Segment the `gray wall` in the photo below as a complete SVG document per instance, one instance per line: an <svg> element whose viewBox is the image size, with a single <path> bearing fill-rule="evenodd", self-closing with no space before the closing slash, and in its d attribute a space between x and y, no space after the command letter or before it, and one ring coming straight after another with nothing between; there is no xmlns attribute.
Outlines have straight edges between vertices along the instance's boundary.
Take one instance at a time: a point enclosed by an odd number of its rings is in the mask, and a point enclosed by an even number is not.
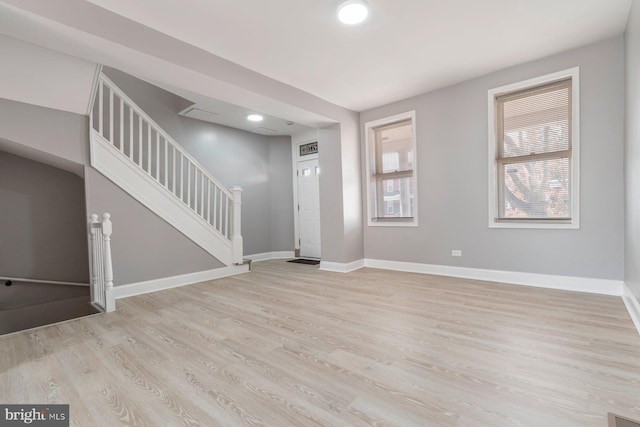
<svg viewBox="0 0 640 427"><path fill-rule="evenodd" d="M87 243L85 231L86 218L89 213L110 212L113 216L114 229L113 250L115 285L125 284L217 268L221 266L219 262L167 223L145 208L96 171L87 167L85 186L81 186L82 195L86 200L79 216L73 220L81 228L83 243L83 256L87 257ZM83 172L84 166L89 165L88 118L81 115L0 99L0 149L38 159L70 170ZM37 224L33 224L33 233L37 232L48 223L41 219ZM24 252L20 262L35 263L39 259L28 257ZM48 253L49 262L65 265L56 261L56 253ZM88 271L73 280L87 282ZM0 252L0 263L6 260L17 261ZM46 211L48 205L39 206L38 214ZM57 187L64 188L63 183L58 181ZM63 276L48 279L65 280ZM9 223L3 218L1 226ZM6 271L0 271L0 275L4 275Z"/></svg>
<svg viewBox="0 0 640 427"><path fill-rule="evenodd" d="M291 142L291 137L269 137L181 116L177 113L191 104L187 101L155 86L115 69L105 67L103 72L224 185L228 188L237 185L242 186L242 230L245 255L282 250L293 251L294 244L293 205Z"/></svg>
<svg viewBox="0 0 640 427"><path fill-rule="evenodd" d="M361 139L364 147L364 122L416 109L419 209L419 228L365 227L365 257L370 258L513 271L622 280L624 271L623 160L624 98L624 44L622 36L508 69L453 86L361 113ZM570 68L580 66L581 140L581 224L580 230L488 229L487 93L489 89ZM463 258L451 258L451 249L463 250Z"/></svg>
<svg viewBox="0 0 640 427"><path fill-rule="evenodd" d="M114 274L114 286L218 268L223 266L220 262L117 186L95 170L88 168L85 174L87 193L86 214L110 212L113 224L112 251Z"/></svg>
<svg viewBox="0 0 640 427"><path fill-rule="evenodd" d="M294 226L293 195L292 164L291 137L285 136L269 137L269 159L270 191L271 208L270 213L270 245L271 251L291 251L294 246Z"/></svg>
<svg viewBox="0 0 640 427"><path fill-rule="evenodd" d="M341 188L343 209L341 213L343 220L343 243L344 251L343 262L350 262L364 259L363 208L363 190L364 186L361 179L365 168L361 166L361 151L359 141L360 133L358 123L360 115L352 112L348 117L343 118L340 123L340 156L342 171L342 182Z"/></svg>
<svg viewBox="0 0 640 427"><path fill-rule="evenodd" d="M640 5L636 2L632 7L625 36L626 58L626 131L625 158L625 196L626 202L625 216L626 220L625 229L625 281L636 297L640 299Z"/></svg>
<svg viewBox="0 0 640 427"><path fill-rule="evenodd" d="M353 260L346 261L345 254L343 207L342 195L338 191L342 186L342 175L340 146L340 125L337 124L318 130L318 157L321 173L319 182L321 215L321 257L323 261L338 262L348 262Z"/></svg>
<svg viewBox="0 0 640 427"><path fill-rule="evenodd" d="M88 118L85 116L4 99L0 99L0 138L71 161L77 164L87 164L89 159L88 138Z"/></svg>
<svg viewBox="0 0 640 427"><path fill-rule="evenodd" d="M85 215L84 184L82 178L72 173L47 165L0 151L0 276L35 279L89 283L87 240L86 236Z"/></svg>

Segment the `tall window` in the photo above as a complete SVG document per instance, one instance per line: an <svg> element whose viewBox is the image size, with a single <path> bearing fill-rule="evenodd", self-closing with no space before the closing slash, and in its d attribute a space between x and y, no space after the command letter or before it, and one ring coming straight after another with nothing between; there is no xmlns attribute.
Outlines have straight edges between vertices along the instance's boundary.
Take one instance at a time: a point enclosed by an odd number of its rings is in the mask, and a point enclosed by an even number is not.
<svg viewBox="0 0 640 427"><path fill-rule="evenodd" d="M490 91L492 134L489 139L491 160L493 171L490 188L490 227L578 228L578 222L578 113L578 69L568 71Z"/></svg>
<svg viewBox="0 0 640 427"><path fill-rule="evenodd" d="M416 165L414 164L415 154L415 112L410 112L391 117L366 123L367 169L369 225L417 225Z"/></svg>

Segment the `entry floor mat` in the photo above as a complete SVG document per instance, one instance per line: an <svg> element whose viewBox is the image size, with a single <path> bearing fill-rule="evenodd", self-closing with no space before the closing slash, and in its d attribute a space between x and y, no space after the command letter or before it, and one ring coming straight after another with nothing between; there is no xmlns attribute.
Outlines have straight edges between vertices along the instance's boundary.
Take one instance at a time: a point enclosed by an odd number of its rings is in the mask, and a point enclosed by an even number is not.
<svg viewBox="0 0 640 427"><path fill-rule="evenodd" d="M295 259L287 261L287 262L304 264L311 265L318 265L320 262L320 260L307 259L303 258L298 258L296 259Z"/></svg>

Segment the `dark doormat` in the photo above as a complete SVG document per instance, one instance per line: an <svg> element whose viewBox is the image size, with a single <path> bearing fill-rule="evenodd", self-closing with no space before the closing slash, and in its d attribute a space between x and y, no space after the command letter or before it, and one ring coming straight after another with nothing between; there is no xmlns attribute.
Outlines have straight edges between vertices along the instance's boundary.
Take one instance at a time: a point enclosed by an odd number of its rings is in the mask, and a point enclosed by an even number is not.
<svg viewBox="0 0 640 427"><path fill-rule="evenodd" d="M311 265L318 265L320 262L320 260L314 260L310 259L298 258L299 259L295 259L287 261L287 262L304 264Z"/></svg>

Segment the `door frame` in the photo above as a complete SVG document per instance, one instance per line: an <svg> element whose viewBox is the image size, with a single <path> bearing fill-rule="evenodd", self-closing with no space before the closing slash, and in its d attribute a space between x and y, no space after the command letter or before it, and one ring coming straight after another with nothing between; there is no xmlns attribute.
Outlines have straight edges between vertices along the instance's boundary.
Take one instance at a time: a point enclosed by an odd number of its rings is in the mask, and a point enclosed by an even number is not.
<svg viewBox="0 0 640 427"><path fill-rule="evenodd" d="M299 139L294 136L292 138L292 170L293 192L293 205L292 207L294 211L294 248L296 257L300 257L300 231L299 227L298 196L298 178L297 174L299 162L310 160L318 159L318 153L300 156L300 146L309 143L318 142L317 132L314 128L313 132L302 135L300 139Z"/></svg>

